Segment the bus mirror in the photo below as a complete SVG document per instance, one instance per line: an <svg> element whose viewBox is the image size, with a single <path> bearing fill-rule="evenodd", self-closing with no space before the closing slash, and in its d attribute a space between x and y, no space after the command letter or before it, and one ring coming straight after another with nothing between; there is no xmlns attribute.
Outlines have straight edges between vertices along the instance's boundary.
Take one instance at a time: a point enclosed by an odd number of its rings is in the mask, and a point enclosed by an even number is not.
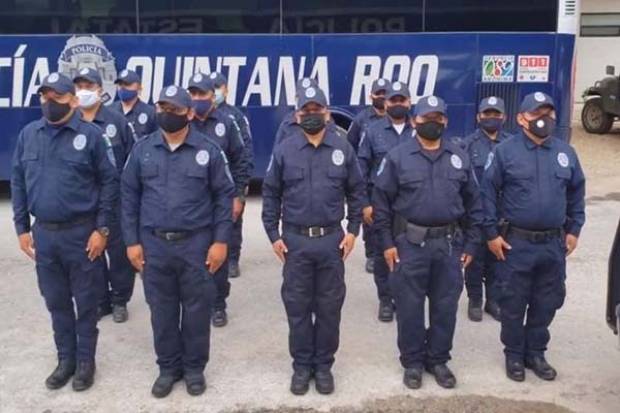
<svg viewBox="0 0 620 413"><path fill-rule="evenodd" d="M611 65L607 65L606 68L606 75L614 76L615 74L615 67Z"/></svg>

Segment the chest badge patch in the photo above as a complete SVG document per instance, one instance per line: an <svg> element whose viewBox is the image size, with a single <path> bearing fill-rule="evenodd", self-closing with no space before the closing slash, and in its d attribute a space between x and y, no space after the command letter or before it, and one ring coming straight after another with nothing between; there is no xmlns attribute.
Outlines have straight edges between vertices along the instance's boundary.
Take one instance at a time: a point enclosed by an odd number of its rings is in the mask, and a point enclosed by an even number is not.
<svg viewBox="0 0 620 413"><path fill-rule="evenodd" d="M339 166L343 165L345 157L343 151L339 149L337 149L332 152L332 161L334 165Z"/></svg>
<svg viewBox="0 0 620 413"><path fill-rule="evenodd" d="M141 113L138 117L138 122L142 125L146 124L148 117L146 113Z"/></svg>
<svg viewBox="0 0 620 413"><path fill-rule="evenodd" d="M195 159L198 165L202 166L206 166L208 163L210 158L207 150L201 150L196 153Z"/></svg>
<svg viewBox="0 0 620 413"><path fill-rule="evenodd" d="M563 152L559 152L561 153L558 153L557 160L560 166L564 168L567 168L569 165L569 160L567 154Z"/></svg>
<svg viewBox="0 0 620 413"><path fill-rule="evenodd" d="M111 124L108 124L106 127L106 135L111 138L115 137L117 133L117 129L115 125Z"/></svg>
<svg viewBox="0 0 620 413"><path fill-rule="evenodd" d="M82 134L79 134L74 137L73 141L73 145L74 149L78 151L82 151L86 146L87 140L86 141L86 136Z"/></svg>
<svg viewBox="0 0 620 413"><path fill-rule="evenodd" d="M226 131L225 125L222 123L218 123L215 128L215 132L218 137L222 137L225 135Z"/></svg>
<svg viewBox="0 0 620 413"><path fill-rule="evenodd" d="M450 157L451 164L454 168L459 170L462 169L463 164L461 159L458 155L454 154Z"/></svg>

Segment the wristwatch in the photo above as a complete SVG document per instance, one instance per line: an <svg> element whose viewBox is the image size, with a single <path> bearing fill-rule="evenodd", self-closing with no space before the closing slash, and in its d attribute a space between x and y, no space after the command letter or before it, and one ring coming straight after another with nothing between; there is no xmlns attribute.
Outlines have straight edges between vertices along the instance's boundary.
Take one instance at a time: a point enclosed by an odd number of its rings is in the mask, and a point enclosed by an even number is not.
<svg viewBox="0 0 620 413"><path fill-rule="evenodd" d="M107 238L109 236L110 232L109 228L104 226L102 227L98 227L96 231L102 236Z"/></svg>

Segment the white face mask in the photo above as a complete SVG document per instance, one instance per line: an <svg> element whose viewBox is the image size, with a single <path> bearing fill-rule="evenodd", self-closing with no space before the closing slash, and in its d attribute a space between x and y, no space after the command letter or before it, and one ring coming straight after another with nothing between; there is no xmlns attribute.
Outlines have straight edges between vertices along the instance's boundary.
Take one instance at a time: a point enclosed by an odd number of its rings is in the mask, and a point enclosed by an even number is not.
<svg viewBox="0 0 620 413"><path fill-rule="evenodd" d="M225 97L222 89L215 89L214 94L215 99L215 104L218 105L225 101Z"/></svg>
<svg viewBox="0 0 620 413"><path fill-rule="evenodd" d="M76 96L78 97L79 101L79 106L82 108L87 108L91 107L100 101L100 97L98 91L93 91L85 89L81 89L76 92Z"/></svg>

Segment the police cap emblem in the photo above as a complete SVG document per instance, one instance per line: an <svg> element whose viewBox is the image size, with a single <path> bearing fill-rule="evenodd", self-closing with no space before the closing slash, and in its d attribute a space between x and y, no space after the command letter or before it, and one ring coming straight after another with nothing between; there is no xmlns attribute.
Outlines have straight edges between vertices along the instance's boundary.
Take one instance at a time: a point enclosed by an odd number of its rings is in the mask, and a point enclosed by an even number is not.
<svg viewBox="0 0 620 413"><path fill-rule="evenodd" d="M306 78L304 78L301 83L301 86L304 88L308 88L311 84L311 83L310 79Z"/></svg>
<svg viewBox="0 0 620 413"><path fill-rule="evenodd" d="M559 152L557 158L558 162L561 167L565 168L569 166L569 159L566 153L562 152Z"/></svg>
<svg viewBox="0 0 620 413"><path fill-rule="evenodd" d="M202 74L198 73L194 75L193 80L195 82L200 82L204 79L203 78Z"/></svg>
<svg viewBox="0 0 620 413"><path fill-rule="evenodd" d="M491 97L489 97L488 102L489 105L496 105L498 102L497 98L493 96Z"/></svg>
<svg viewBox="0 0 620 413"><path fill-rule="evenodd" d="M316 90L314 88L310 87L308 88L307 88L305 92L305 96L308 98L314 98L312 97L316 96Z"/></svg>
<svg viewBox="0 0 620 413"><path fill-rule="evenodd" d="M122 78L127 77L129 73L127 69L125 69L120 73L120 77Z"/></svg>
<svg viewBox="0 0 620 413"><path fill-rule="evenodd" d="M436 97L434 96L430 96L429 98L428 96L427 103L430 105L428 106L434 107L438 106L438 101Z"/></svg>
<svg viewBox="0 0 620 413"><path fill-rule="evenodd" d="M456 169L462 169L463 164L461 159L458 155L454 154L453 154L450 159L452 166Z"/></svg>
<svg viewBox="0 0 620 413"><path fill-rule="evenodd" d="M73 141L73 145L74 149L79 151L83 150L86 146L87 141L86 136L82 134L79 134L74 137Z"/></svg>
<svg viewBox="0 0 620 413"><path fill-rule="evenodd" d="M82 75L87 75L89 73L89 69L88 68L84 68L80 70L79 74Z"/></svg>
<svg viewBox="0 0 620 413"><path fill-rule="evenodd" d="M385 82L386 83L384 79L379 79L377 83L380 86L385 86Z"/></svg>
<svg viewBox="0 0 620 413"><path fill-rule="evenodd" d="M339 166L343 165L345 158L343 151L339 149L337 149L332 152L332 161L334 165Z"/></svg>
<svg viewBox="0 0 620 413"><path fill-rule="evenodd" d="M198 165L202 166L206 166L210 159L209 154L207 150L201 150L196 153L195 159Z"/></svg>
<svg viewBox="0 0 620 413"><path fill-rule="evenodd" d="M52 83L54 83L58 81L59 79L59 74L55 72L55 73L50 74L47 79L47 82Z"/></svg>
<svg viewBox="0 0 620 413"><path fill-rule="evenodd" d="M217 77L217 73L216 72L212 72L209 77L212 79L215 79Z"/></svg>
<svg viewBox="0 0 620 413"><path fill-rule="evenodd" d="M166 90L165 94L167 97L171 97L176 95L178 90L176 86L169 86Z"/></svg>
<svg viewBox="0 0 620 413"><path fill-rule="evenodd" d="M400 82L395 82L392 87L392 89L396 91L400 91L402 88L402 86Z"/></svg>
<svg viewBox="0 0 620 413"><path fill-rule="evenodd" d="M224 124L220 122L215 127L215 132L218 137L221 137L225 135L226 131L225 125Z"/></svg>
<svg viewBox="0 0 620 413"><path fill-rule="evenodd" d="M108 124L105 131L107 136L111 138L115 137L117 133L117 129L115 125L113 124Z"/></svg>
<svg viewBox="0 0 620 413"><path fill-rule="evenodd" d="M538 102L544 102L546 100L545 95L541 92L536 92L534 95L534 99Z"/></svg>
<svg viewBox="0 0 620 413"><path fill-rule="evenodd" d="M138 122L143 125L148 121L148 115L145 113L141 113L138 117Z"/></svg>

